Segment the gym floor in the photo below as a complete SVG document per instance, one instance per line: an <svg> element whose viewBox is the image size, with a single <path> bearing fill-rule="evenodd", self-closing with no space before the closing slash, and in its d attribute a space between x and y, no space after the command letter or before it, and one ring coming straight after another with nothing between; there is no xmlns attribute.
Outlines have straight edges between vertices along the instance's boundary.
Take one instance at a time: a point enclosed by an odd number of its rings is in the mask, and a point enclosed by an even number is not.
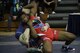
<svg viewBox="0 0 80 53"><path fill-rule="evenodd" d="M4 36L2 35L0 35L0 53L27 53L27 48L23 45L16 39L14 35L8 35L8 34ZM67 52L62 52L61 50L61 46L65 43L63 42L54 41L53 44L53 53L80 53L80 38L77 38L71 45L71 47L73 47L77 49L75 51ZM12 32L12 34L13 34L13 33Z"/></svg>

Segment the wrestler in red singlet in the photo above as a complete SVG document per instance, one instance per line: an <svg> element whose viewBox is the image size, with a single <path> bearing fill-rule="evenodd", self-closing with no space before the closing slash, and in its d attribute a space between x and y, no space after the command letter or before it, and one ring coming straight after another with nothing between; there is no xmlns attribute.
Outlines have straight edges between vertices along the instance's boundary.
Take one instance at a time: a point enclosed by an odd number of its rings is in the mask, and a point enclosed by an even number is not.
<svg viewBox="0 0 80 53"><path fill-rule="evenodd" d="M57 40L58 38L58 31L56 30L52 30L54 29L49 28L45 31L43 31L40 29L44 26L46 26L45 23L44 23L39 20L34 18L36 17L32 16L29 18L34 19L33 21L33 25L35 29L38 34L46 34L42 36L39 36L44 40L48 40L52 42L53 40Z"/></svg>

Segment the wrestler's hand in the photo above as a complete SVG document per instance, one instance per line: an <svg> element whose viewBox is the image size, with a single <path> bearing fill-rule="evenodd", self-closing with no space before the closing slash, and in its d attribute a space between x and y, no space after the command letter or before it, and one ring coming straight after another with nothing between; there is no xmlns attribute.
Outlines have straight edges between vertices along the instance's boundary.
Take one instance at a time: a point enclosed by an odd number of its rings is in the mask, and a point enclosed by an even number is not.
<svg viewBox="0 0 80 53"><path fill-rule="evenodd" d="M48 27L49 26L45 26L41 28L41 31L47 31Z"/></svg>
<svg viewBox="0 0 80 53"><path fill-rule="evenodd" d="M45 26L41 28L41 31L48 31L46 30L50 27L48 23L45 23Z"/></svg>
<svg viewBox="0 0 80 53"><path fill-rule="evenodd" d="M45 26L41 28L41 31L47 31L47 30L46 26Z"/></svg>

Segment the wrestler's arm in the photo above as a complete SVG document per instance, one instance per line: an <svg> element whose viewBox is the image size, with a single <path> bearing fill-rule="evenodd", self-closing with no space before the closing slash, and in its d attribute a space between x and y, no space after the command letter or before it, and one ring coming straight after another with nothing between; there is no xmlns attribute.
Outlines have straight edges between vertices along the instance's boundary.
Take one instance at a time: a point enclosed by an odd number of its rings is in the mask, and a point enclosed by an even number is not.
<svg viewBox="0 0 80 53"><path fill-rule="evenodd" d="M31 34L35 39L37 37L37 33L34 28L32 24L32 20L29 20L28 23L29 27L30 27ZM33 17L33 16L32 15L32 17Z"/></svg>
<svg viewBox="0 0 80 53"><path fill-rule="evenodd" d="M31 10L30 14L30 18L28 23L30 28L31 34L33 37L37 37L37 33L34 28L32 24L32 22L35 17L36 16L34 16L37 10L36 8L35 10L36 6L37 8L36 3L33 8L31 8L30 12Z"/></svg>

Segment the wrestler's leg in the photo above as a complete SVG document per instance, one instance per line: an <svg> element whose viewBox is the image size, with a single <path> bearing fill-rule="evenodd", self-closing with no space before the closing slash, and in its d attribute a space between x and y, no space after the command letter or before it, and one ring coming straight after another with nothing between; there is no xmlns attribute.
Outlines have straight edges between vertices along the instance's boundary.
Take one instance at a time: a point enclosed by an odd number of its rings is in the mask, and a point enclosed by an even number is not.
<svg viewBox="0 0 80 53"><path fill-rule="evenodd" d="M43 40L43 53L52 53L52 42L49 38L45 38L47 39Z"/></svg>
<svg viewBox="0 0 80 53"><path fill-rule="evenodd" d="M69 46L76 38L76 35L73 34L68 32L63 31L59 31L59 33L58 40L61 41L66 41L65 44L64 46L63 44L63 48L66 48L67 51L69 49L69 50L73 50L73 48L69 48ZM68 48L67 49L67 47L68 47Z"/></svg>
<svg viewBox="0 0 80 53"><path fill-rule="evenodd" d="M23 27L21 23L16 31L15 37L23 44L28 44L29 36L30 29L28 28L26 28L25 31Z"/></svg>
<svg viewBox="0 0 80 53"><path fill-rule="evenodd" d="M59 31L59 33L58 40L61 41L66 41L65 44L66 45L70 45L68 44L72 43L72 41L76 39L76 35L73 34L68 32L63 31Z"/></svg>
<svg viewBox="0 0 80 53"><path fill-rule="evenodd" d="M19 40L19 36L24 32L24 28L23 27L21 22L18 28L15 33L15 37Z"/></svg>

